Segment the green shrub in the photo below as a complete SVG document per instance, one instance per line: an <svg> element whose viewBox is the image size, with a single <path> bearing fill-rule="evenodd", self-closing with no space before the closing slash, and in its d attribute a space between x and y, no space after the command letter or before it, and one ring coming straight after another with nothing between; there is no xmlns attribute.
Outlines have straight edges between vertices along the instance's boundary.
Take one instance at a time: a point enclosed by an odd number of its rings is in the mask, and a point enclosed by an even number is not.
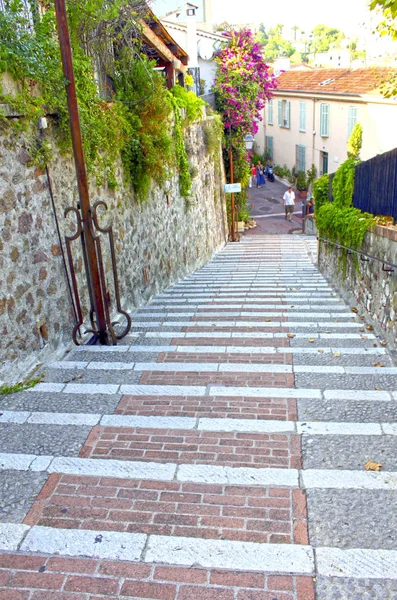
<svg viewBox="0 0 397 600"><path fill-rule="evenodd" d="M329 174L325 174L315 181L313 187L313 192L315 204L315 208L317 212L325 203L329 202Z"/></svg>

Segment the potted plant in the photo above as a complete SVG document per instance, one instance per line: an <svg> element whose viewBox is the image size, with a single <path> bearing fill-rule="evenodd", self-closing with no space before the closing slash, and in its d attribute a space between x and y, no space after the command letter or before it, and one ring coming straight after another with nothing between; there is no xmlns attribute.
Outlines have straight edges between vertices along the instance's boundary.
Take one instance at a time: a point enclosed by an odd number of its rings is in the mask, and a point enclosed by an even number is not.
<svg viewBox="0 0 397 600"><path fill-rule="evenodd" d="M303 200L307 198L307 193L309 185L307 180L306 173L301 170L297 172L296 177L296 189L298 190L300 198Z"/></svg>
<svg viewBox="0 0 397 600"><path fill-rule="evenodd" d="M317 170L314 164L312 164L310 169L308 170L306 174L306 178L308 186L312 185L315 180L317 176Z"/></svg>

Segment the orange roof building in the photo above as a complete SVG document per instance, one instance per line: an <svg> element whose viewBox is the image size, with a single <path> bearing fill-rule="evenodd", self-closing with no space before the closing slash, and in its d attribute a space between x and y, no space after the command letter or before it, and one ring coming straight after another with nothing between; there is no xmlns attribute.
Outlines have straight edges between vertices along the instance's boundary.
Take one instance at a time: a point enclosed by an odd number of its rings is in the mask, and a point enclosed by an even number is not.
<svg viewBox="0 0 397 600"><path fill-rule="evenodd" d="M319 175L326 172L334 172L347 157L347 140L356 122L363 126L363 143L361 158L365 160L381 153L391 150L397 146L397 99L386 99L382 93L382 85L397 75L396 70L386 68L374 67L357 69L329 69L287 70L278 76L279 85L272 100L265 107L262 124L256 137L257 151L262 152L267 148L273 162L307 171L314 163Z"/></svg>

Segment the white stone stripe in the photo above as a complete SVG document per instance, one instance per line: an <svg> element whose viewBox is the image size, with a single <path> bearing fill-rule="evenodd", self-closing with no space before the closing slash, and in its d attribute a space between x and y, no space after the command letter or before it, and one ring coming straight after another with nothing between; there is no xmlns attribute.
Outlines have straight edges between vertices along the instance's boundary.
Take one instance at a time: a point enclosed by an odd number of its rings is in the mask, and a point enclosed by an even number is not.
<svg viewBox="0 0 397 600"><path fill-rule="evenodd" d="M145 328L162 327L230 327L269 328L275 327L284 328L330 328L363 328L362 323L354 322L355 323L345 322L314 322L292 321L283 322L275 321L214 321L210 319L207 321L196 321L193 319L189 321L177 321L149 322L133 322L133 327Z"/></svg>
<svg viewBox="0 0 397 600"><path fill-rule="evenodd" d="M301 475L304 488L311 489L319 488L323 489L327 488L332 489L373 489L384 490L397 489L397 472L379 472L342 470L320 469L301 470Z"/></svg>
<svg viewBox="0 0 397 600"><path fill-rule="evenodd" d="M72 457L34 457L32 462L32 455L11 455L1 455L1 470L42 471L80 476L109 477L124 479L138 479L162 481L170 481L175 480L183 482L240 485L254 485L284 487L299 487L299 475L303 483L303 487L307 489L370 489L397 490L397 472L375 472L351 470L325 469L312 469L299 471L295 469L233 467L217 465L205 465L162 463L116 460L76 458ZM36 469L28 468L34 461L41 467Z"/></svg>
<svg viewBox="0 0 397 600"><path fill-rule="evenodd" d="M0 551L16 551L18 548L24 537L29 530L29 526L21 524L7 523L0 523Z"/></svg>
<svg viewBox="0 0 397 600"><path fill-rule="evenodd" d="M313 312L313 310L291 310L282 311L271 311L267 312L259 311L225 311L219 312L208 311L198 312L194 310L183 312L147 312L141 311L136 315L132 315L133 319L146 318L156 318L160 317L165 320L170 318L189 317L194 321L200 318L213 317L271 317L286 317L290 318L300 316L304 317L309 316L312 318L325 318L329 319L334 317L340 319L350 319L355 318L351 312L345 311L323 312Z"/></svg>
<svg viewBox="0 0 397 600"><path fill-rule="evenodd" d="M312 575L314 570L314 559L312 547L302 545L264 544L236 541L164 536L101 530L62 529L38 526L30 527L23 525L7 524L1 524L0 542L4 539L4 550L19 550L24 552L77 557L85 557L134 562L159 563L250 571L271 572L307 575Z"/></svg>
<svg viewBox="0 0 397 600"><path fill-rule="evenodd" d="M241 339L250 338L259 338L264 339L283 338L287 338L287 333L281 332L276 333L268 332L257 332L253 331L247 332L226 332L222 331L218 332L214 331L204 332L168 332L160 331L158 332L146 332L143 337L146 338L173 338L177 339L186 338L237 338ZM343 340L371 340L375 339L375 335L371 334L366 335L349 333L300 333L294 333L294 338L332 339Z"/></svg>
<svg viewBox="0 0 397 600"><path fill-rule="evenodd" d="M162 309L170 315L177 314L169 311L186 310L191 312L202 311L196 314L204 316L211 310L217 310L227 315L229 310L238 310L257 309L251 312L249 314L262 316L260 311L269 311L282 310L286 311L290 314L316 311L320 312L324 310L324 306L320 304L309 305L305 302L295 302L292 306L285 303L274 304L276 303L260 304L238 303L230 302L230 304L217 304L215 300L213 302L198 304L191 303L177 304L170 304L150 305L141 308L139 312L145 316L153 310ZM331 313L334 314L346 311L346 306L339 304L334 304L327 310L331 309ZM351 316L353 313L345 313Z"/></svg>
<svg viewBox="0 0 397 600"><path fill-rule="evenodd" d="M48 527L34 526L30 530L20 548L21 552L33 552L69 556L83 556L126 561L136 561L140 560L147 541L147 534L117 532L96 530L92 531L85 530L61 529Z"/></svg>
<svg viewBox="0 0 397 600"><path fill-rule="evenodd" d="M125 385L99 384L62 384L40 383L31 390L54 393L95 394L150 395L179 396L217 396L226 397L230 396L247 397L268 397L314 399L322 399L321 389L297 388L260 387L240 386L222 386L210 384L206 386L152 385L133 384ZM324 399L329 400L378 401L390 401L392 397L392 392L383 391L351 390L331 390L323 391ZM393 397L397 401L397 392L393 392Z"/></svg>
<svg viewBox="0 0 397 600"><path fill-rule="evenodd" d="M141 362L135 363L92 362L90 363L81 363L80 369L107 371L118 370L130 370L136 372L146 371L167 372L203 372L264 373L309 373L355 375L369 375L378 376L387 374L392 375L397 375L397 367L350 367L318 365L287 365L259 363L182 363L178 362L150 363ZM64 363L47 363L46 367L55 369L60 368L65 370Z"/></svg>
<svg viewBox="0 0 397 600"><path fill-rule="evenodd" d="M345 422L302 422L253 419L182 417L174 417L134 415L104 414L56 413L36 412L30 413L14 411L4 411L4 422L20 424L26 423L74 425L81 426L94 426L98 424L108 427L133 428L178 429L192 430L197 429L202 431L274 433L285 432L296 432L300 434L321 435L386 435L397 435L397 423L367 423ZM15 454L13 459L17 470L36 469L35 455L25 454ZM0 455L0 467L5 465L4 461L10 460L11 454ZM51 457L40 457L44 464L44 458L51 460Z"/></svg>
<svg viewBox="0 0 397 600"><path fill-rule="evenodd" d="M359 578L368 579L397 579L397 551L393 550L371 549L343 549L326 547L315 549L317 568L318 575L329 577Z"/></svg>
<svg viewBox="0 0 397 600"><path fill-rule="evenodd" d="M305 546L278 544L262 544L250 542L241 542L235 541L169 537L153 535L149 537L145 560L148 562L173 564L235 570L296 573L309 575L313 573L314 566L313 551L309 546Z"/></svg>

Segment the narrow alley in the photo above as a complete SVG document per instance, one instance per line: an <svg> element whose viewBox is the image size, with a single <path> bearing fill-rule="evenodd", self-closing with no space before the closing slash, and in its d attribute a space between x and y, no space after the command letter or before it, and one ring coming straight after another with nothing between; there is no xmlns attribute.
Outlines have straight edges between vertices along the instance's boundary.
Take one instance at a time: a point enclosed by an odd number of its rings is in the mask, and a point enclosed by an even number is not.
<svg viewBox="0 0 397 600"><path fill-rule="evenodd" d="M397 522L397 371L388 353L369 326L342 301L315 267L316 240L306 236L253 234L227 246L202 269L169 288L135 313L132 331L118 347L87 346L74 349L61 361L43 365L44 381L29 391L0 397L1 474L0 539L0 600L100 600L106 598L176 600L276 600L397 599L397 552L394 545ZM383 464L380 472L364 470L367 462Z"/></svg>

